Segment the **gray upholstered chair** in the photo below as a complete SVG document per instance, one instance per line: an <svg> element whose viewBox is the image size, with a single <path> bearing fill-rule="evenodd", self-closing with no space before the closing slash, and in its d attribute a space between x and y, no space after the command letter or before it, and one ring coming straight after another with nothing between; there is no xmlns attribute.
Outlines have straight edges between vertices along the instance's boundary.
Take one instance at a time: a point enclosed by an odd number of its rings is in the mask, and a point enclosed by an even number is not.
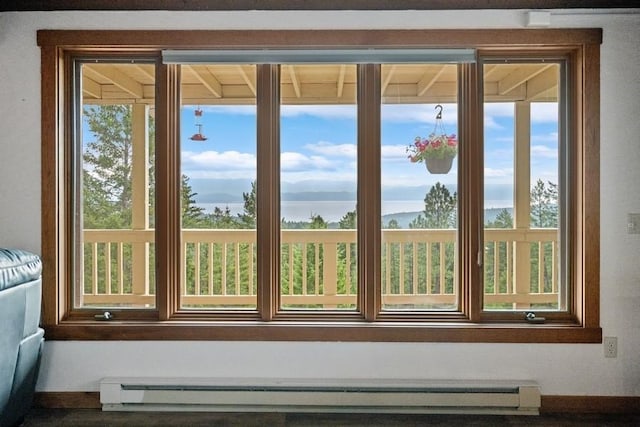
<svg viewBox="0 0 640 427"><path fill-rule="evenodd" d="M20 424L32 405L43 342L44 331L39 327L41 307L41 275L42 265L39 256L21 250L0 248L0 427L6 427Z"/></svg>

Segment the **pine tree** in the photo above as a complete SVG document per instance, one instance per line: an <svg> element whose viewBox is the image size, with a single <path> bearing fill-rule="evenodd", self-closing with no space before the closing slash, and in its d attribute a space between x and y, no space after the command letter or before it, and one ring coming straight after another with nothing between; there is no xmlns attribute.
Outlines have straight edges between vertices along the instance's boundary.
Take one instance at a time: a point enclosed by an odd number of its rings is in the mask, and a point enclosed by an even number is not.
<svg viewBox="0 0 640 427"><path fill-rule="evenodd" d="M237 215L243 228L251 229L256 228L256 222L257 218L256 209L256 182L255 180L251 182L251 190L249 193L243 192L243 198L244 202L243 213Z"/></svg>
<svg viewBox="0 0 640 427"><path fill-rule="evenodd" d="M84 110L86 122L94 140L87 143L83 152L83 202L84 219L88 222L83 227L100 228L131 228L131 200L132 144L131 107L126 105L108 105L104 106L88 107Z"/></svg>
<svg viewBox="0 0 640 427"><path fill-rule="evenodd" d="M449 190L438 181L429 191L425 196L424 202L425 206L423 213L413 220L408 227L412 228L439 229L443 229L455 227L456 221L457 193L451 194Z"/></svg>
<svg viewBox="0 0 640 427"><path fill-rule="evenodd" d="M530 199L531 197L531 226L541 228L556 228L558 225L558 185L548 181L546 186L542 179L538 179L532 189Z"/></svg>
<svg viewBox="0 0 640 427"><path fill-rule="evenodd" d="M190 178L183 174L181 178L181 198L182 220L182 228L202 228L205 222L204 208L196 205L195 196L198 194L194 192L189 184Z"/></svg>

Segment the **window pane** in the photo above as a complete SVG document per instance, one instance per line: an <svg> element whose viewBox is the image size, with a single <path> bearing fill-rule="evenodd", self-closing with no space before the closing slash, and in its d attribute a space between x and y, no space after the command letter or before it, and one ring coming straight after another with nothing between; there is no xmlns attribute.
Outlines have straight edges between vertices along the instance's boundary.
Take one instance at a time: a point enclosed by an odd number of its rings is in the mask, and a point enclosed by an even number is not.
<svg viewBox="0 0 640 427"><path fill-rule="evenodd" d="M76 200L83 200L76 206L79 222L76 227L77 257L74 303L75 308L155 308L154 221L154 179L153 174L155 154L154 118L155 108L155 65L142 62L133 64L129 60L125 63L93 61L88 63L76 62L76 73L80 105L77 125L77 177Z"/></svg>
<svg viewBox="0 0 640 427"><path fill-rule="evenodd" d="M382 213L382 308L386 310L458 310L459 281L457 275L457 149L457 65L420 64L416 65L382 65L382 199L381 203Z"/></svg>
<svg viewBox="0 0 640 427"><path fill-rule="evenodd" d="M333 65L282 65L281 70L281 213L282 220L281 244L281 278L280 282L281 304L283 309L350 310L356 309L357 281L356 219L356 143L357 117L356 98L356 65Z"/></svg>
<svg viewBox="0 0 640 427"><path fill-rule="evenodd" d="M255 65L204 65L182 66L181 148L182 255L182 277L180 307L190 309L257 309L256 248L256 69Z"/></svg>
<svg viewBox="0 0 640 427"><path fill-rule="evenodd" d="M560 64L548 62L506 62L484 64L485 112L484 146L485 170L484 178L485 220L484 245L484 310L565 310L564 296L560 282L560 271L559 194L560 175L559 168L561 137L559 116L560 96Z"/></svg>

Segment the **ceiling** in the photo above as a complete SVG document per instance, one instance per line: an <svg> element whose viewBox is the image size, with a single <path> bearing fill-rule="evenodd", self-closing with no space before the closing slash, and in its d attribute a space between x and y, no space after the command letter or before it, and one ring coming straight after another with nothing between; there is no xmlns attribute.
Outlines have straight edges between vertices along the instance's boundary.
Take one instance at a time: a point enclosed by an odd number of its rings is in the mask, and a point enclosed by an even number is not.
<svg viewBox="0 0 640 427"><path fill-rule="evenodd" d="M244 105L255 104L256 92L256 65L211 64L207 65L182 65L182 104L189 105ZM283 104L356 104L356 65L323 64L319 65L281 65L281 99ZM381 86L383 103L451 103L457 100L457 66L453 64L397 64L381 66ZM155 72L153 64L109 63L85 63L82 67L83 104L155 103ZM553 63L501 64L485 64L484 73L485 100L489 102L503 102L524 100L535 101L557 101L559 65Z"/></svg>

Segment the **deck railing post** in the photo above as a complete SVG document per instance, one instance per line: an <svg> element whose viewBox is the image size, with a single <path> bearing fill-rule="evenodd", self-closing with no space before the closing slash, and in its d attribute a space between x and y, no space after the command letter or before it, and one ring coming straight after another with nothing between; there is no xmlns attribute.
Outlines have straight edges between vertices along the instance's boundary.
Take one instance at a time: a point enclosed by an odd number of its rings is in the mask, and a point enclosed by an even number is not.
<svg viewBox="0 0 640 427"><path fill-rule="evenodd" d="M149 175L148 171L149 159L149 144L148 117L149 107L145 104L132 104L132 174L131 190L132 194L132 230L147 230L149 226ZM149 244L145 242L132 243L132 294L137 295L145 295L149 293Z"/></svg>
<svg viewBox="0 0 640 427"><path fill-rule="evenodd" d="M526 231L530 229L530 120L531 105L528 101L515 102L514 123L514 159L515 173L514 198L515 204L514 225L517 230ZM514 246L515 293L518 300L530 293L530 243L526 241L517 241ZM530 304L515 303L513 309L524 309L529 308Z"/></svg>

